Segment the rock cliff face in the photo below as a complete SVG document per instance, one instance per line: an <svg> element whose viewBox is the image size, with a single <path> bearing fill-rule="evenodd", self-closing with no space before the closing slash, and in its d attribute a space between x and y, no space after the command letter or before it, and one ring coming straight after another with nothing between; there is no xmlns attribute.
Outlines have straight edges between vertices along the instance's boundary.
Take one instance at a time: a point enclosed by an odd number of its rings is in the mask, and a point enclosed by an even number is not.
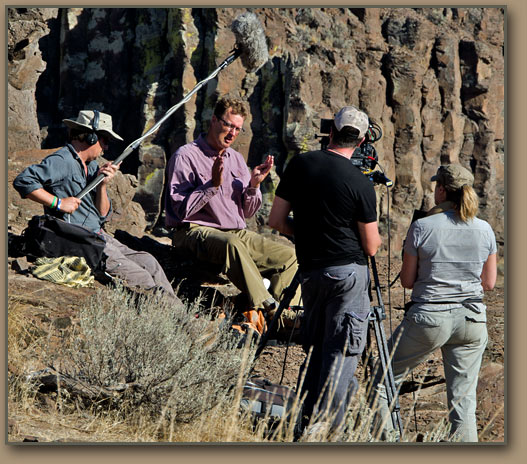
<svg viewBox="0 0 527 464"><path fill-rule="evenodd" d="M134 199L144 208L149 227L162 222L162 196L165 164L173 150L206 129L217 96L227 93L246 99L251 110L244 133L239 136L236 148L245 155L250 166L257 164L267 153L276 156L278 172L264 186L269 202L285 162L297 152L320 148L320 118L330 118L342 105L356 104L382 127L383 137L374 144L382 168L395 185L387 192L385 186L377 186L381 226L386 234L389 217L392 251L398 252L415 209L430 209L434 200L430 178L441 163L460 162L475 174L475 188L481 200L480 216L491 223L501 244L504 240L504 10L495 8L255 8L267 36L270 59L257 73L247 73L239 59L223 70L126 159L121 170L138 178ZM74 116L82 109L94 108L112 114L116 131L129 143L137 139L225 59L236 43L229 25L245 9L183 8L8 8L8 132L10 157L20 150L62 146L65 134L61 119ZM113 146L107 157L116 157L126 146ZM263 208L258 222L262 223L269 208Z"/></svg>

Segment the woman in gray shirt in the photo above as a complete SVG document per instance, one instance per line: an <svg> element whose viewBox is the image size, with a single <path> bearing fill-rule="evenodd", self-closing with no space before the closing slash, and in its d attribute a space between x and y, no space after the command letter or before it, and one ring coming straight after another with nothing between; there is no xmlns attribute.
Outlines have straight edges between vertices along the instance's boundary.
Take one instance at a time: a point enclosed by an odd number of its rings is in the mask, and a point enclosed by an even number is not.
<svg viewBox="0 0 527 464"><path fill-rule="evenodd" d="M411 226L405 241L402 267L400 277L403 287L412 289L412 303L403 320L391 336L395 346L392 361L392 367L396 384L400 384L406 375L427 358L437 349L441 348L445 374L449 415L451 441L477 442L476 409L476 387L483 354L487 343L486 308L482 301L484 291L492 290L496 280L496 243L494 233L488 223L475 217L478 209L478 198L472 187L474 177L468 170L459 165L448 165L440 167L431 180L436 182L434 195L436 206L427 217L415 221ZM386 433L391 428L391 421L386 419L388 407L383 384L377 383L379 415L383 419L376 424Z"/></svg>

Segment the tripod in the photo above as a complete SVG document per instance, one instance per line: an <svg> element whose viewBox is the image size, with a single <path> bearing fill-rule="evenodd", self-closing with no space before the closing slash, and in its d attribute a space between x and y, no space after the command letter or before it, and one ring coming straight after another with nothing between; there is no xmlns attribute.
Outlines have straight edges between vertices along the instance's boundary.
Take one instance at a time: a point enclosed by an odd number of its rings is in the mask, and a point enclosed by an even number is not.
<svg viewBox="0 0 527 464"><path fill-rule="evenodd" d="M403 434L403 427L400 415L400 408L392 368L391 369L390 355L382 322L386 317L384 306L381 295L378 274L375 259L372 255L370 258L370 265L373 275L378 305L371 307L369 319L369 324L370 328L375 334L387 397L389 405L392 407L391 416L393 427L399 430L400 438ZM255 354L255 360L258 358L268 342L270 335L274 333L275 328L282 313L292 300L300 283L300 271L297 271L292 281L284 292L284 296L268 328L261 338Z"/></svg>
<svg viewBox="0 0 527 464"><path fill-rule="evenodd" d="M393 426L399 430L400 437L404 436L402 422L400 415L400 409L395 382L391 365L390 355L382 322L386 317L385 309L383 304L375 258L376 257L370 256L370 265L374 279L375 288L378 305L371 308L369 323L375 334L377 346L379 354L388 403L392 407L391 412L391 418Z"/></svg>

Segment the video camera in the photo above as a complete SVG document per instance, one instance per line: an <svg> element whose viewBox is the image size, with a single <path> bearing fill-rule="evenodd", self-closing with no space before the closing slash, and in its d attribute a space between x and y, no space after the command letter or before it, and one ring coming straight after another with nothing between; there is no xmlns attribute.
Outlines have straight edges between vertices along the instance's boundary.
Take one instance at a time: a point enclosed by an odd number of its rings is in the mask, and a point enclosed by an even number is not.
<svg viewBox="0 0 527 464"><path fill-rule="evenodd" d="M369 126L364 140L361 144L354 152L350 160L352 163L360 169L362 173L368 176L372 182L385 185L389 187L394 183L389 179L380 171L373 171L378 164L378 156L373 144L382 138L382 129L377 123L369 118ZM329 136L333 123L333 119L321 119L320 128L320 133L329 135L317 136L321 138L321 149L326 149L329 143Z"/></svg>

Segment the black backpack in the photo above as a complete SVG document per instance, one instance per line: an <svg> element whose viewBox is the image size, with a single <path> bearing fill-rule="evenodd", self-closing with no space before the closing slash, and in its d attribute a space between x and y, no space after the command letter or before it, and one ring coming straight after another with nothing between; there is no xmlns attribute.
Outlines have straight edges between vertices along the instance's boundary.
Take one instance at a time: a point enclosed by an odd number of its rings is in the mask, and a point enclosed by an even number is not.
<svg viewBox="0 0 527 464"><path fill-rule="evenodd" d="M28 223L27 228L22 232L24 254L33 257L50 257L73 256L84 257L87 263L94 272L104 271L106 256L103 252L106 242L101 236L79 225L69 223L61 219L46 214L41 216L33 216Z"/></svg>

